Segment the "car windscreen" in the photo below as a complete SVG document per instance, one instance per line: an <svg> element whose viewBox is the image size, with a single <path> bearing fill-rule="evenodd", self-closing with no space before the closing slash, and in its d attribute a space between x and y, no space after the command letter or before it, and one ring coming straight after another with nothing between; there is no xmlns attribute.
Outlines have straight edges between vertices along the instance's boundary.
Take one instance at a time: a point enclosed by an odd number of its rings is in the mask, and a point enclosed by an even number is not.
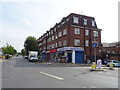
<svg viewBox="0 0 120 90"><path fill-rule="evenodd" d="M119 63L119 61L113 61L113 63Z"/></svg>
<svg viewBox="0 0 120 90"><path fill-rule="evenodd" d="M110 62L112 61L108 61L106 62Z"/></svg>
<svg viewBox="0 0 120 90"><path fill-rule="evenodd" d="M29 56L35 58L37 57L34 55Z"/></svg>

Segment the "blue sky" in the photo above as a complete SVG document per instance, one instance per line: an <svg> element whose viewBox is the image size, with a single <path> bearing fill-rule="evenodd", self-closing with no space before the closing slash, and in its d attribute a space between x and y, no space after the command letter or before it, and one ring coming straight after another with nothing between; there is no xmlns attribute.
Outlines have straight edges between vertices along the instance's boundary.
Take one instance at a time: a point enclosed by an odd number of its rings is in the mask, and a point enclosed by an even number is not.
<svg viewBox="0 0 120 90"><path fill-rule="evenodd" d="M102 29L102 42L106 42L111 43L109 42L114 42L118 41L118 1L120 0L8 0L1 0L0 3L0 35L0 45L1 43L0 47L5 46L7 42L8 43L12 45L19 51L23 48L23 45L25 40L27 36L33 36L37 38L39 37L48 30L61 20L64 16L65 17L71 13L74 13L81 14L81 11L83 15L85 15L95 17L95 18L98 28Z"/></svg>

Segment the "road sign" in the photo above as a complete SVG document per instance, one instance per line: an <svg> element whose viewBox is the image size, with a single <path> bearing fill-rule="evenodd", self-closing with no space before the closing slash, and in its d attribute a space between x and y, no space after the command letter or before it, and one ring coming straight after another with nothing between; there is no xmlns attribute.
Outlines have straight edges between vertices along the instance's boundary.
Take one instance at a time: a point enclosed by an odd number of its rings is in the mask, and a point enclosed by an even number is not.
<svg viewBox="0 0 120 90"><path fill-rule="evenodd" d="M93 43L93 47L96 47L97 45L97 43Z"/></svg>

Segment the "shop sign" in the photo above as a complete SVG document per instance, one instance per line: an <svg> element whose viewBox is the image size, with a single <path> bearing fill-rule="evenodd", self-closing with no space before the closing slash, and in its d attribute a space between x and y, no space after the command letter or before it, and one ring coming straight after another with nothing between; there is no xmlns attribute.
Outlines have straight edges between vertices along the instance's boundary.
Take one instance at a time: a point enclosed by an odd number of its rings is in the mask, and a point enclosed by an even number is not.
<svg viewBox="0 0 120 90"><path fill-rule="evenodd" d="M52 49L54 50L50 50L50 53L55 53L56 51L56 49Z"/></svg>
<svg viewBox="0 0 120 90"><path fill-rule="evenodd" d="M59 48L58 51L62 51L69 50L83 50L83 48L81 47L62 47L64 48Z"/></svg>

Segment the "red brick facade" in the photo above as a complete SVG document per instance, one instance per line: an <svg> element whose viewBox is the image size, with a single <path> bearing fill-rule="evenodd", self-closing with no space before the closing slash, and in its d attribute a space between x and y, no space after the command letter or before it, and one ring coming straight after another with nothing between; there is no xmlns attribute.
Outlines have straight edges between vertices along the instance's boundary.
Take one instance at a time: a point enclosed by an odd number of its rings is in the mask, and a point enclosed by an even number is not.
<svg viewBox="0 0 120 90"><path fill-rule="evenodd" d="M44 51L50 51L52 49L57 49L63 47L82 47L84 49L84 53L86 57L86 59L94 60L94 49L92 45L92 44L95 40L97 42L96 53L97 58L101 58L101 29L98 29L95 21L94 17L90 17L88 16L82 15L71 13L71 14L61 20L61 22L56 24L55 26L48 31L42 36L38 39L39 47L41 52ZM96 36L93 35L95 34ZM66 32L65 30L66 28ZM56 36L57 34L57 38ZM94 32L95 31L97 32Z"/></svg>
<svg viewBox="0 0 120 90"><path fill-rule="evenodd" d="M102 48L102 58L105 59L116 60L120 60L120 42L117 42L113 43L108 44L107 48L106 46L104 46Z"/></svg>

